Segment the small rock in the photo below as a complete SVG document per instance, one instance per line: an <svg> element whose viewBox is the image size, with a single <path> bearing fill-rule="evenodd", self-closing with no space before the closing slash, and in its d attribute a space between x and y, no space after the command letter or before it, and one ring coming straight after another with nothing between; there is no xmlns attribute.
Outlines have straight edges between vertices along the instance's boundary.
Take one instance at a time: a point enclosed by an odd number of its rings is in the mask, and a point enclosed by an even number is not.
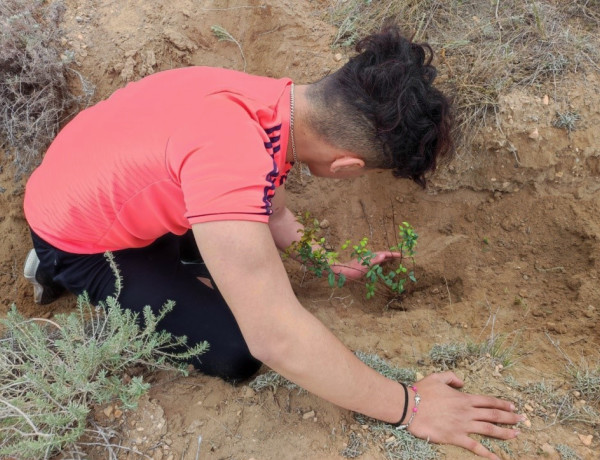
<svg viewBox="0 0 600 460"><path fill-rule="evenodd" d="M311 411L304 413L302 417L305 420L311 418L313 418L315 416L315 412L316 411L312 410Z"/></svg>
<svg viewBox="0 0 600 460"><path fill-rule="evenodd" d="M582 443L587 447L591 446L593 438L593 435L586 435L578 434L578 436Z"/></svg>
<svg viewBox="0 0 600 460"><path fill-rule="evenodd" d="M329 227L330 225L329 221L326 219L324 219L320 221L319 226L320 228L325 229Z"/></svg>
<svg viewBox="0 0 600 460"><path fill-rule="evenodd" d="M385 443L389 443L393 442L396 438L393 436L388 437L385 441Z"/></svg>
<svg viewBox="0 0 600 460"><path fill-rule="evenodd" d="M103 411L103 413L107 416L105 417L110 417L113 413L113 407L112 405L108 405Z"/></svg>
<svg viewBox="0 0 600 460"><path fill-rule="evenodd" d="M344 56L340 53L336 53L334 56L334 60L337 62L341 61L343 57Z"/></svg>
<svg viewBox="0 0 600 460"><path fill-rule="evenodd" d="M575 390L574 392L573 390L573 395L575 398L579 398L581 395L581 393L580 392Z"/></svg>
<svg viewBox="0 0 600 460"><path fill-rule="evenodd" d="M561 458L560 457L558 453L550 444L546 443L544 443L541 447L542 452L543 452L546 457L559 460Z"/></svg>
<svg viewBox="0 0 600 460"><path fill-rule="evenodd" d="M123 415L123 411L119 409L115 409L114 412L114 416L115 418L119 418Z"/></svg>
<svg viewBox="0 0 600 460"><path fill-rule="evenodd" d="M543 104L545 105L549 105L549 97L548 95L544 95L542 101Z"/></svg>
<svg viewBox="0 0 600 460"><path fill-rule="evenodd" d="M523 421L523 425L528 428L531 428L532 424L530 420L529 419L525 419L527 420Z"/></svg>
<svg viewBox="0 0 600 460"><path fill-rule="evenodd" d="M534 409L533 408L530 404L525 404L524 408L529 412L533 412Z"/></svg>
<svg viewBox="0 0 600 460"><path fill-rule="evenodd" d="M423 380L424 376L422 373L418 372L416 372L415 376L417 381Z"/></svg>
<svg viewBox="0 0 600 460"><path fill-rule="evenodd" d="M537 127L536 127L529 133L528 137L531 139L535 140L539 139L540 136Z"/></svg>

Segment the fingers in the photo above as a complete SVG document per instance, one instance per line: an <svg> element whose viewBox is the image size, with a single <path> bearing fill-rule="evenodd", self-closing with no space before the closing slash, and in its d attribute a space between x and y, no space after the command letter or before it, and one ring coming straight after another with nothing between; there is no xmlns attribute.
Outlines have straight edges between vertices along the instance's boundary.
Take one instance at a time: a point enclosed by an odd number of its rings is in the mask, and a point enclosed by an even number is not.
<svg viewBox="0 0 600 460"><path fill-rule="evenodd" d="M487 409L477 408L477 415L475 419L479 421L512 425L516 424L524 420L523 416L512 412L500 409Z"/></svg>
<svg viewBox="0 0 600 460"><path fill-rule="evenodd" d="M498 426L492 423L482 422L474 422L472 427L469 431L474 434L478 434L489 437L505 440L513 439L517 437L521 433L517 430Z"/></svg>
<svg viewBox="0 0 600 460"><path fill-rule="evenodd" d="M436 378L438 378L441 382L454 388L461 388L464 384L464 382L456 376L453 372L449 371L445 371L440 373L434 374ZM484 407L490 407L488 406L481 406Z"/></svg>
<svg viewBox="0 0 600 460"><path fill-rule="evenodd" d="M515 407L513 403L497 398L489 396L479 395L471 395L472 399L472 406L480 408L490 408L499 409L503 411L511 412L515 410Z"/></svg>
<svg viewBox="0 0 600 460"><path fill-rule="evenodd" d="M457 442L456 446L462 447L470 451L479 456L493 460L500 460L498 456L491 452L480 443L469 437L465 436L461 441Z"/></svg>
<svg viewBox="0 0 600 460"><path fill-rule="evenodd" d="M375 257L371 260L376 260L377 258L378 262L380 262L385 260L389 258L400 258L402 257L402 253L398 252L386 251L377 251L379 252L375 252Z"/></svg>

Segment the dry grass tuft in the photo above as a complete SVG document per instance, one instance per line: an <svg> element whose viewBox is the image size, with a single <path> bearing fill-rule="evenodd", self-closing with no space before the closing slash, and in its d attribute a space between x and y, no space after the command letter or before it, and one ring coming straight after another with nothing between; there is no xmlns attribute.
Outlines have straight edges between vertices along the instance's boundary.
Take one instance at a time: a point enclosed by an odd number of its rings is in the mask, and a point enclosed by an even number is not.
<svg viewBox="0 0 600 460"><path fill-rule="evenodd" d="M69 60L65 55L61 56L60 35L59 23L64 10L62 1L56 1L48 5L42 1L20 0L1 0L0 5L0 127L0 148L10 150L16 165L17 174L24 174L29 172L38 164L45 149L56 134L61 124L82 100L71 93L68 82ZM88 93L83 95L88 98L92 95ZM84 84L84 88L90 88Z"/></svg>
<svg viewBox="0 0 600 460"><path fill-rule="evenodd" d="M474 136L478 129L496 120L500 95L517 87L530 86L554 85L570 72L600 70L600 45L597 37L600 30L600 14L597 0L544 0L524 2L516 0L493 0L489 2L470 0L389 0L377 2L366 0L332 0L328 11L329 21L339 28L333 46L352 46L358 39L379 28L388 20L395 22L417 41L428 41L438 53L436 64L438 68L440 87L453 96L458 130L463 138L462 147L468 149L471 139L463 137L467 134Z"/></svg>

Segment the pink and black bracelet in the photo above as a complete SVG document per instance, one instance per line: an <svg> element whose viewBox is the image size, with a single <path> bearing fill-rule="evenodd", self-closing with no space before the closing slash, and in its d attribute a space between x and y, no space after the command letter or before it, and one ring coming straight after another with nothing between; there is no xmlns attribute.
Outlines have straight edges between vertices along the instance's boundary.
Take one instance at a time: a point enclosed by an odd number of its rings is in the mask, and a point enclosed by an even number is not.
<svg viewBox="0 0 600 460"><path fill-rule="evenodd" d="M401 384L405 390L405 404L403 413L402 417L398 423L393 424L391 425L395 427L400 430L405 430L409 427L413 420L418 410L418 407L420 403L421 397L416 386L411 386L410 389L414 391L415 394L414 399L415 403L410 417L406 424L402 424L406 415L408 404L408 390L406 386L401 383Z"/></svg>

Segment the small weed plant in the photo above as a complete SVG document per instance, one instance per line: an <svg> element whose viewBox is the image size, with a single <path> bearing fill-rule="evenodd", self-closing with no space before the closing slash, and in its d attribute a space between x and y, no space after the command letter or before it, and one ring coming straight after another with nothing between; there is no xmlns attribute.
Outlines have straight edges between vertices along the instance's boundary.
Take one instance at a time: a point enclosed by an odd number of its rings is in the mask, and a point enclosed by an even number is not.
<svg viewBox="0 0 600 460"><path fill-rule="evenodd" d="M0 343L0 458L25 458L48 459L60 452L80 453L87 444L103 445L110 451L115 450L107 440L112 437L111 430L97 425L91 416L93 406L117 400L123 409L135 408L139 397L148 390L149 386L140 375L128 379L123 376L132 368L140 366L149 369L177 369L186 373L184 361L202 354L209 346L205 342L190 348L185 347L186 337L173 337L170 333L157 330L157 323L173 309L173 303L166 303L156 315L149 306L145 307L142 322L136 313L121 308L116 296L107 298L106 302L98 306L92 306L84 294L78 298L77 311L68 315L58 315L54 320L25 318L13 307L1 322L4 331ZM114 451L109 458L116 458Z"/></svg>
<svg viewBox="0 0 600 460"><path fill-rule="evenodd" d="M371 264L375 254L369 247L369 239L365 236L355 244L349 239L341 247L342 251L350 252L349 257L357 260L366 268L365 279L366 298L370 299L380 290L386 291L393 297L398 297L404 292L406 281L417 282L414 271L415 263L414 258L418 235L407 221L398 226L398 243L388 249L401 255L387 263L394 265L388 270L380 263ZM339 251L326 249L326 242L324 237L319 236L321 229L317 219L311 219L308 213L301 220L304 226L300 240L292 244L286 251L288 255L294 254L307 269L317 277L327 277L328 282L331 287L343 287L347 278L342 274L336 274L333 267L339 264ZM406 259L410 260L411 269L409 270L404 264Z"/></svg>

